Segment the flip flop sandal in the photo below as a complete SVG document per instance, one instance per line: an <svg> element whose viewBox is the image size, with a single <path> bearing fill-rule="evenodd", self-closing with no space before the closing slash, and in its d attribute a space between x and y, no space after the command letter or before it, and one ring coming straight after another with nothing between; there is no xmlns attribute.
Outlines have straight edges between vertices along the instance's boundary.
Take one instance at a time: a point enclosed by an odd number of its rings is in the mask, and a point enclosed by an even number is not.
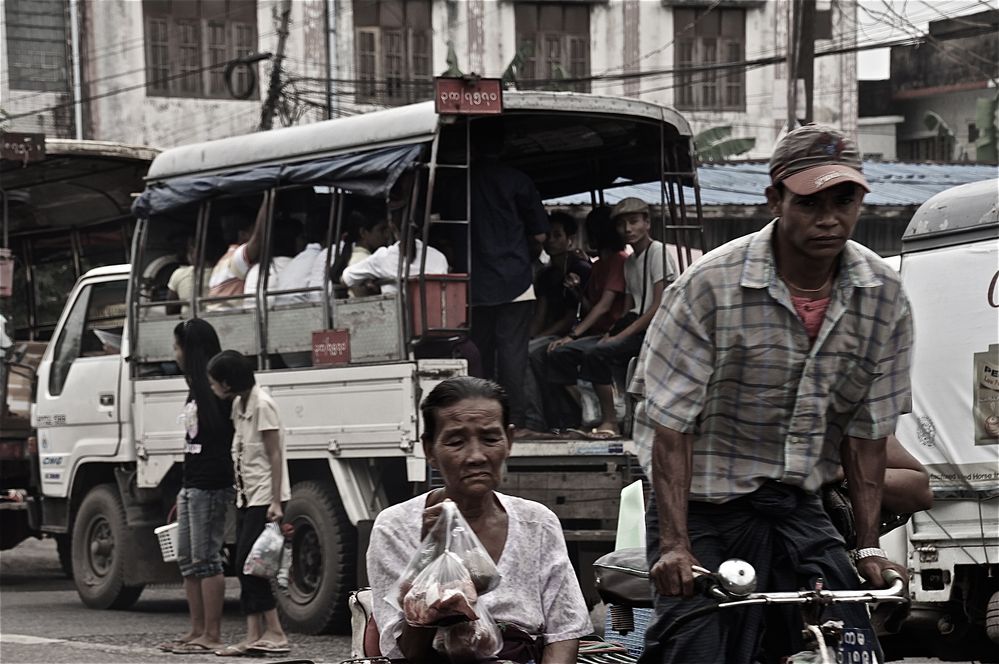
<svg viewBox="0 0 999 664"><path fill-rule="evenodd" d="M172 640L159 643L156 647L159 651L170 652L174 649L184 645L189 642L178 639L176 640Z"/></svg>
<svg viewBox="0 0 999 664"><path fill-rule="evenodd" d="M620 433L609 429L594 429L590 432L584 435L586 439L593 440L598 440L602 441L609 440L617 440L623 438Z"/></svg>
<svg viewBox="0 0 999 664"><path fill-rule="evenodd" d="M173 654L208 654L214 652L216 649L199 643L189 642L174 648L170 652Z"/></svg>
<svg viewBox="0 0 999 664"><path fill-rule="evenodd" d="M253 643L248 646L246 650L247 654L263 654L276 655L289 653L292 650L288 644L280 644L270 641L262 640Z"/></svg>
<svg viewBox="0 0 999 664"><path fill-rule="evenodd" d="M215 650L215 655L219 657L247 657L247 647L242 647L234 645L230 645L221 649Z"/></svg>

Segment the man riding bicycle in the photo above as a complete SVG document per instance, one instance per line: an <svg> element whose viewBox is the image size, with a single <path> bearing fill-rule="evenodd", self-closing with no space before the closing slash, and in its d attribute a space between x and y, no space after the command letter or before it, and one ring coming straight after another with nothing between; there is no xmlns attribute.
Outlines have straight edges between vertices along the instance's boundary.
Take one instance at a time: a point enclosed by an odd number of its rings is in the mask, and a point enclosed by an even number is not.
<svg viewBox="0 0 999 664"><path fill-rule="evenodd" d="M688 623L665 644L660 637L673 620L712 600L693 597L692 565L715 569L727 558L740 557L755 566L760 590L792 590L820 583L833 590L857 588L858 573L875 587L883 587L882 571L894 568L905 577L905 569L887 560L878 542L886 438L894 429L897 416L910 407L908 370L913 325L898 275L874 253L849 239L858 220L863 196L868 189L855 143L831 127L809 125L790 132L776 147L770 163L771 183L764 192L775 219L761 231L736 240L704 256L668 290L647 334L638 379L644 381L646 415L655 427L652 482L654 493L647 516L650 575L656 587L656 612L648 630L642 662L755 662L764 650L768 661L802 649L801 616L773 607L707 614ZM817 494L821 486L835 479L842 464L854 508L857 542L853 565ZM863 605L831 606L827 615L843 620L847 628L869 630L874 652L882 659Z"/></svg>

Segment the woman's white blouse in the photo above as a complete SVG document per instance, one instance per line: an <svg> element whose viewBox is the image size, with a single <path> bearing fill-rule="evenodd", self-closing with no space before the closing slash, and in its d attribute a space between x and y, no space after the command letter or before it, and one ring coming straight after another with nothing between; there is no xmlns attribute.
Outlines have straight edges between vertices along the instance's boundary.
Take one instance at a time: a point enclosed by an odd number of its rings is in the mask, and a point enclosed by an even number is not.
<svg viewBox="0 0 999 664"><path fill-rule="evenodd" d="M516 624L533 635L542 635L545 644L579 638L593 632L588 611L567 553L560 523L554 513L539 503L495 492L508 517L507 541L497 565L503 580L496 589L479 598L497 621ZM380 635L380 646L383 657L402 658L396 642L404 626L404 615L385 599L419 546L424 511L428 494L423 494L405 502L385 509L375 520L367 554L367 571L373 594L374 614Z"/></svg>

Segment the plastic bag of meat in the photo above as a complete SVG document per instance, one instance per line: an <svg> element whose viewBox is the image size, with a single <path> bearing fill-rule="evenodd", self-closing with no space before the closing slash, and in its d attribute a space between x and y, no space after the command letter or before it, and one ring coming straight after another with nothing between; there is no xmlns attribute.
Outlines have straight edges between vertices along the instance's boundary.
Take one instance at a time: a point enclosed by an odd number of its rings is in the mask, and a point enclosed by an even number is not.
<svg viewBox="0 0 999 664"><path fill-rule="evenodd" d="M403 610L406 621L412 626L440 626L478 619L474 606L478 596L468 572L460 558L454 552L446 551L427 566L414 580L411 587L403 598Z"/></svg>
<svg viewBox="0 0 999 664"><path fill-rule="evenodd" d="M475 606L479 619L439 629L435 638L433 647L439 652L446 654L452 663L457 664L493 659L502 649L502 634L497 624L484 606L480 603Z"/></svg>
<svg viewBox="0 0 999 664"><path fill-rule="evenodd" d="M243 574L267 578L274 578L280 569L283 549L285 540L280 528L279 524L271 522L265 525L264 529L254 543L247 557L243 567Z"/></svg>
<svg viewBox="0 0 999 664"><path fill-rule="evenodd" d="M445 499L440 517L424 538L419 547L400 577L394 590L386 599L397 608L402 608L403 599L413 585L416 578L429 564L437 559L447 550L458 556L467 570L477 593L482 594L494 589L500 584L501 576L493 560L453 502Z"/></svg>

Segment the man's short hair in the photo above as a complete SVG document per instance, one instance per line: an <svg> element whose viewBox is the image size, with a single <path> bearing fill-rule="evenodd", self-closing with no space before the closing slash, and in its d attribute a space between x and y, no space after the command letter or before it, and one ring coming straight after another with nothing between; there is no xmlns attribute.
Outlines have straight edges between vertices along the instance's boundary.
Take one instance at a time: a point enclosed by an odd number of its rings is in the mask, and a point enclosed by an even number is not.
<svg viewBox="0 0 999 664"><path fill-rule="evenodd" d="M252 226L254 222L254 216L246 214L240 211L231 211L223 214L221 220L221 225L223 237L226 244L237 244L239 241L239 233L242 231L248 231Z"/></svg>
<svg viewBox="0 0 999 664"><path fill-rule="evenodd" d="M254 370L250 359L235 350L224 350L210 359L206 371L216 382L227 385L234 392L244 392L252 388L255 384Z"/></svg>
<svg viewBox="0 0 999 664"><path fill-rule="evenodd" d="M624 249L626 243L620 233L618 233L613 222L610 217L610 206L597 206L587 215L585 223L588 242L599 251L605 250L620 251Z"/></svg>
<svg viewBox="0 0 999 664"><path fill-rule="evenodd" d="M549 223L553 225L557 224L561 225L566 236L571 237L577 236L578 228L578 223L573 215L565 211L559 210L549 213Z"/></svg>

